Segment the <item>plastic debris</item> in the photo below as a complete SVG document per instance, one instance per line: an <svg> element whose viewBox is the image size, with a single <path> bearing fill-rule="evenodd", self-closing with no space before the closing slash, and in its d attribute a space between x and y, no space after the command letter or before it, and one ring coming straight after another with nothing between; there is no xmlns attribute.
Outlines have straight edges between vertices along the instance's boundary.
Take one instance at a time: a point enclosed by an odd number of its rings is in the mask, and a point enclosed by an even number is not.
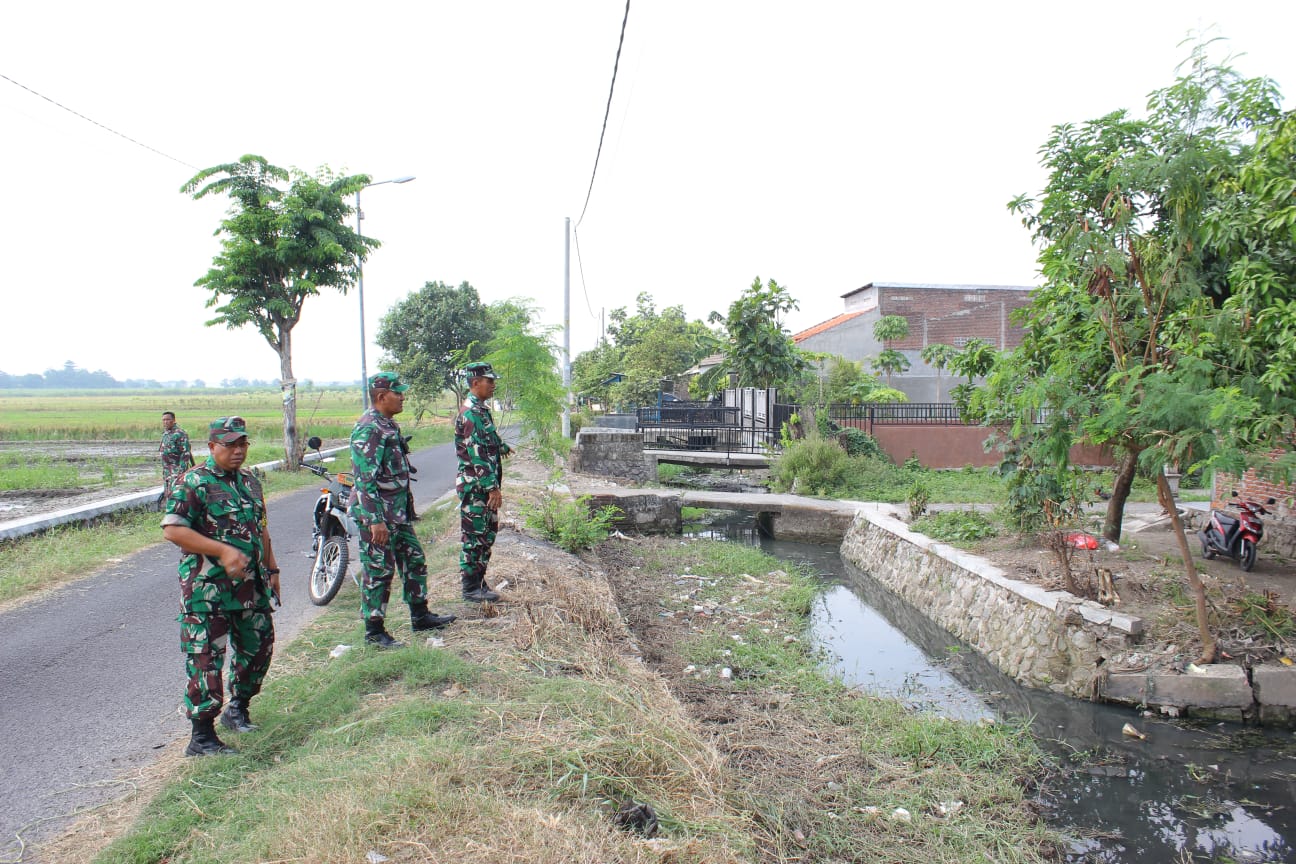
<svg viewBox="0 0 1296 864"><path fill-rule="evenodd" d="M1096 537L1085 532L1073 532L1066 535L1066 542L1075 548L1085 550L1096 550L1098 547L1098 541Z"/></svg>
<svg viewBox="0 0 1296 864"><path fill-rule="evenodd" d="M433 636L427 638L426 643L427 646L433 648L444 648L445 642L443 638Z"/></svg>
<svg viewBox="0 0 1296 864"><path fill-rule="evenodd" d="M953 815L963 808L964 802L960 800L954 800L952 801L940 802L937 807L937 811L941 816L946 817Z"/></svg>
<svg viewBox="0 0 1296 864"><path fill-rule="evenodd" d="M381 864L390 860L388 857L374 850L371 850L366 853L366 861L370 864Z"/></svg>
<svg viewBox="0 0 1296 864"><path fill-rule="evenodd" d="M1293 666L1293 661L1290 657L1283 656L1279 658L1279 662L1283 665L1288 666Z"/></svg>
<svg viewBox="0 0 1296 864"><path fill-rule="evenodd" d="M720 670L720 677L727 680L732 678L732 671L729 667L725 667Z"/></svg>
<svg viewBox="0 0 1296 864"><path fill-rule="evenodd" d="M1122 735L1139 740L1146 740L1147 736L1129 723L1125 723L1122 729Z"/></svg>
<svg viewBox="0 0 1296 864"><path fill-rule="evenodd" d="M894 809L891 815L893 820L897 821L907 823L912 821L912 816L909 810L902 807L899 807Z"/></svg>
<svg viewBox="0 0 1296 864"><path fill-rule="evenodd" d="M339 644L333 649L329 653L330 658L336 659L351 650L352 646L343 644Z"/></svg>

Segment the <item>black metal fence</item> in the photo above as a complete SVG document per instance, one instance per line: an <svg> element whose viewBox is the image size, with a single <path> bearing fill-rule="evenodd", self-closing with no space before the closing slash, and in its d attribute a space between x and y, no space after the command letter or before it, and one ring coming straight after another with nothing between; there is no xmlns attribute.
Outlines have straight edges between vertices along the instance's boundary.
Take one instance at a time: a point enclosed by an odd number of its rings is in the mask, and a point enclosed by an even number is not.
<svg viewBox="0 0 1296 864"><path fill-rule="evenodd" d="M870 403L858 405L841 404L828 406L828 417L838 425L865 428L875 425L967 425L960 416L957 407L950 403Z"/></svg>

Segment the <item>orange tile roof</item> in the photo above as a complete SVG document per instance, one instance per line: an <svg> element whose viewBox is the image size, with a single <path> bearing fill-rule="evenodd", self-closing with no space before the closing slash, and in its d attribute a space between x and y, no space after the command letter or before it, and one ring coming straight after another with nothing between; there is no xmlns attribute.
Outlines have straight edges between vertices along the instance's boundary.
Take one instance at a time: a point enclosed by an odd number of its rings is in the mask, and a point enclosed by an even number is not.
<svg viewBox="0 0 1296 864"><path fill-rule="evenodd" d="M857 311L844 313L826 321L820 323L793 336L794 343L798 343L808 338L834 328L837 326L863 314L869 310L861 310Z"/></svg>

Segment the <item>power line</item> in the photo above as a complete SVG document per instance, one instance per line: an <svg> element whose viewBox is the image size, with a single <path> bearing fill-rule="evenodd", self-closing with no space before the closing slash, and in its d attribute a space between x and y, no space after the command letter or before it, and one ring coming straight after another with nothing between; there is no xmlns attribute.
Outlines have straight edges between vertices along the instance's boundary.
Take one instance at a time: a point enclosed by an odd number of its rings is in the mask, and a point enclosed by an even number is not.
<svg viewBox="0 0 1296 864"><path fill-rule="evenodd" d="M583 263L581 258L578 232L573 227L573 235L575 243L582 290L587 307L588 312L592 318L596 318L593 314L586 286L583 268Z"/></svg>
<svg viewBox="0 0 1296 864"><path fill-rule="evenodd" d="M36 96L79 118L84 120L112 134L120 137L142 148L196 171L201 169L117 131L48 97L0 72L0 77Z"/></svg>
<svg viewBox="0 0 1296 864"><path fill-rule="evenodd" d="M617 74L630 6L630 0L627 0L616 55L609 94L593 170L589 187L581 214L576 223L576 228L580 225L587 210L593 187L610 112Z"/></svg>

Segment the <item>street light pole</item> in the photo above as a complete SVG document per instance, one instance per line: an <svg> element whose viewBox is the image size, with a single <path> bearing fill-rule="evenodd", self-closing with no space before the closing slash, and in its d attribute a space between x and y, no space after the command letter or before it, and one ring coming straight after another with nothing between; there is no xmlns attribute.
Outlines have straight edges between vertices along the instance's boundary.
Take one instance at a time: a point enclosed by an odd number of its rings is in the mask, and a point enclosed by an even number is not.
<svg viewBox="0 0 1296 864"><path fill-rule="evenodd" d="M362 375L361 379L362 399L362 410L366 410L370 407L369 400L366 354L366 336L364 303L363 260L357 260L357 284L359 301L360 353ZM365 188L390 183L403 184L416 179L413 175L370 183L355 192L356 230L357 237L363 235L361 230L363 217L360 192Z"/></svg>

